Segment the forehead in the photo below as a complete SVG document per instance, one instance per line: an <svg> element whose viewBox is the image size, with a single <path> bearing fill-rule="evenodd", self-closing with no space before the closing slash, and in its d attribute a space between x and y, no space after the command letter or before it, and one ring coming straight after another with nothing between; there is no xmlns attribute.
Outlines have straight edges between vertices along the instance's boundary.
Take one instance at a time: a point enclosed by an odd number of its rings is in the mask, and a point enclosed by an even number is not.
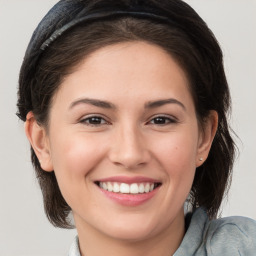
<svg viewBox="0 0 256 256"><path fill-rule="evenodd" d="M99 98L110 97L114 98L115 95L124 95L135 99L139 97L151 100L150 97L163 97L168 93L173 94L180 98L190 97L188 80L185 73L172 56L160 47L155 45L144 42L127 42L107 46L93 52L87 56L77 65L72 74L68 75L64 80L56 96L61 95L65 94L70 98L77 98L83 94L87 97Z"/></svg>

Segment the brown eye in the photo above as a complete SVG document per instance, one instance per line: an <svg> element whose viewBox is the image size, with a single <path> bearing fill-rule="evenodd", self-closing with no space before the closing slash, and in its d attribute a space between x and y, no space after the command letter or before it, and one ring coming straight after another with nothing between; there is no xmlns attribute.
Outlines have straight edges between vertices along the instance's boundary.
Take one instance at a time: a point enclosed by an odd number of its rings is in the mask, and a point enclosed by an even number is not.
<svg viewBox="0 0 256 256"><path fill-rule="evenodd" d="M85 124L88 125L96 126L101 125L107 124L107 121L101 117L97 116L93 116L86 118L80 121L80 122Z"/></svg>
<svg viewBox="0 0 256 256"><path fill-rule="evenodd" d="M159 116L154 118L149 122L149 123L157 125L164 125L172 123L173 123L177 122L175 120L168 117L163 116Z"/></svg>

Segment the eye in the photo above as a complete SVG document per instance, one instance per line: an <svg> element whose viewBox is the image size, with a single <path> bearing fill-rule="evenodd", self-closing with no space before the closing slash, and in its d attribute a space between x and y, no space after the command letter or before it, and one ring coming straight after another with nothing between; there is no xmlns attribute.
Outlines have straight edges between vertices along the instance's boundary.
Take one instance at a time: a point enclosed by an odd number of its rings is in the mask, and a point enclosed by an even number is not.
<svg viewBox="0 0 256 256"><path fill-rule="evenodd" d="M173 123L177 123L177 122L174 118L163 116L158 116L156 117L155 117L149 121L150 124L159 125L163 125L161 126Z"/></svg>
<svg viewBox="0 0 256 256"><path fill-rule="evenodd" d="M98 126L108 124L108 122L103 118L99 116L92 116L85 118L80 121L80 123L82 123L86 125L93 126Z"/></svg>

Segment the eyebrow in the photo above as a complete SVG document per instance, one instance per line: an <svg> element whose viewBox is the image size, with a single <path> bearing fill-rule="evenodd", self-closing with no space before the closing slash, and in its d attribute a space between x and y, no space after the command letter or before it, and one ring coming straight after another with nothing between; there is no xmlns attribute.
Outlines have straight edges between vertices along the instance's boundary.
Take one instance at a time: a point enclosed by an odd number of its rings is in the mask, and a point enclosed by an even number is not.
<svg viewBox="0 0 256 256"><path fill-rule="evenodd" d="M183 103L173 98L168 98L170 99L164 99L155 101L151 101L145 104L145 108L155 108L160 107L167 104L177 104L183 108L185 111L186 109Z"/></svg>
<svg viewBox="0 0 256 256"><path fill-rule="evenodd" d="M115 105L109 102L96 99L86 98L81 98L83 99L79 99L71 103L71 104L69 108L70 109L71 109L76 106L80 104L87 104L102 108L111 109L116 109Z"/></svg>
<svg viewBox="0 0 256 256"><path fill-rule="evenodd" d="M71 109L76 106L82 104L87 104L102 108L109 109L116 109L116 106L110 102L97 99L87 98L81 98L71 103L69 109ZM186 109L184 105L184 104L177 100L173 98L168 98L170 99L163 99L154 101L150 101L146 103L145 103L144 107L147 109L150 109L160 107L167 104L177 104L183 108L185 111Z"/></svg>

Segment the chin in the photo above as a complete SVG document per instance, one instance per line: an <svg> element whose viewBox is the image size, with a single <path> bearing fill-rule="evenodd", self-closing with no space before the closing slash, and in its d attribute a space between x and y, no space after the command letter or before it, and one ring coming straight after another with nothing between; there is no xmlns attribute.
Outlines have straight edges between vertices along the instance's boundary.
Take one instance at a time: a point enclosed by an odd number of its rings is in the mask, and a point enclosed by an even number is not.
<svg viewBox="0 0 256 256"><path fill-rule="evenodd" d="M126 216L126 218L122 218L110 220L110 222L106 225L100 225L101 232L108 236L118 240L121 240L129 242L140 241L148 239L153 236L162 231L161 226L161 221L154 220L151 216L139 216L139 213L135 213L130 216Z"/></svg>
<svg viewBox="0 0 256 256"><path fill-rule="evenodd" d="M146 240L153 236L155 232L153 232L154 229L147 227L135 226L133 227L124 227L110 230L105 234L108 235L108 236L113 238L116 240L121 240L124 242L133 242Z"/></svg>

